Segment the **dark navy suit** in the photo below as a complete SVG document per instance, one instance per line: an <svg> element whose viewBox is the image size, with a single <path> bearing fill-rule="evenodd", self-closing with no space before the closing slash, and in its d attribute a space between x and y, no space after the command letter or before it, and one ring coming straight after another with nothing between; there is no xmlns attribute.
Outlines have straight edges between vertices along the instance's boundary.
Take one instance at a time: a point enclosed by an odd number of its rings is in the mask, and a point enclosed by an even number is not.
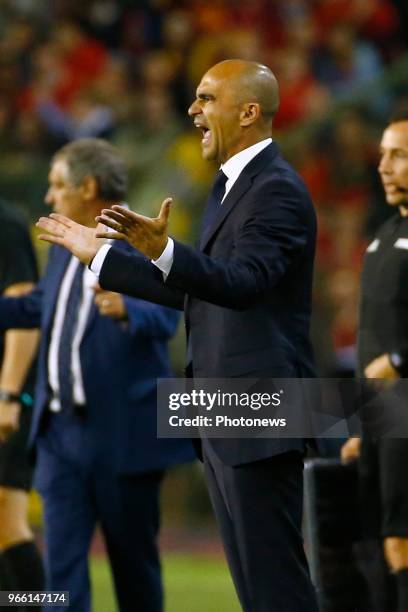
<svg viewBox="0 0 408 612"><path fill-rule="evenodd" d="M101 269L100 282L103 287L175 307L184 308L191 350L193 375L199 378L229 378L308 377L314 375L312 352L308 336L311 307L311 292L316 230L315 212L308 193L301 179L281 157L276 143L272 143L250 161L226 196L212 223L203 230L198 250L175 241L173 266L165 282L162 273L137 255L124 253L114 248L109 251ZM244 610L248 612L310 612L317 609L301 542L303 439L215 439L202 441L207 481L235 584Z"/></svg>
<svg viewBox="0 0 408 612"><path fill-rule="evenodd" d="M0 327L41 327L41 340L31 439L37 450L37 486L44 500L47 549L46 558L50 589L70 591L71 609L76 612L85 612L90 609L87 558L88 548L97 520L103 531L113 572L120 611L158 612L163 609L159 560L155 541L159 525L158 501L159 487L163 472L168 466L193 459L193 451L189 442L177 440L158 440L156 432L156 378L170 376L166 341L176 332L178 313L170 309L133 298L125 298L128 322L119 322L99 314L96 305L92 305L80 349L80 354L84 387L87 402L84 414L66 413L52 414L48 408L50 400L47 362L50 337L59 289L71 255L62 247L52 247L46 271L36 290L23 298L4 298L0 300Z"/></svg>

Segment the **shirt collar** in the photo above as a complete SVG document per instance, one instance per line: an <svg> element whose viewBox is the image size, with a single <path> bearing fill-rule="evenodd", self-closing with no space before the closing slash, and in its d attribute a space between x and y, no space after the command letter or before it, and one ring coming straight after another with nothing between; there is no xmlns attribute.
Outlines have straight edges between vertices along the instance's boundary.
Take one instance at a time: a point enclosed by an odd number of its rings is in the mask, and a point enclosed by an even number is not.
<svg viewBox="0 0 408 612"><path fill-rule="evenodd" d="M272 142L272 138L267 138L241 151L230 158L220 167L229 180L235 181L245 167L252 159Z"/></svg>

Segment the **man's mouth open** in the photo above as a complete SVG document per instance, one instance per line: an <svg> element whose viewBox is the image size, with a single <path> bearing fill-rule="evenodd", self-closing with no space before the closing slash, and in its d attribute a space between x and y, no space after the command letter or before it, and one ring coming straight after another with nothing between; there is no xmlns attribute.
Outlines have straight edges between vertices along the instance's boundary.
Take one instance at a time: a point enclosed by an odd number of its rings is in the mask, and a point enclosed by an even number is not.
<svg viewBox="0 0 408 612"><path fill-rule="evenodd" d="M201 143L204 145L208 145L210 141L211 137L211 130L207 128L202 128L202 138Z"/></svg>
<svg viewBox="0 0 408 612"><path fill-rule="evenodd" d="M210 141L211 137L211 130L207 127L198 123L197 122L196 127L201 130L202 136L201 143L204 145L208 145Z"/></svg>

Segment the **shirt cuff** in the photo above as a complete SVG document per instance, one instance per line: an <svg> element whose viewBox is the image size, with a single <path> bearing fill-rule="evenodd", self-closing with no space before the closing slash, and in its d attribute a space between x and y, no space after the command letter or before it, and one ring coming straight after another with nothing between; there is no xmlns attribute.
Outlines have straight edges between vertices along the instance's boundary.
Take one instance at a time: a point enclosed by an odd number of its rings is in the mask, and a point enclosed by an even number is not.
<svg viewBox="0 0 408 612"><path fill-rule="evenodd" d="M169 274L173 263L174 253L174 242L169 236L166 246L164 250L158 259L151 261L154 265L162 271L164 279L165 281Z"/></svg>
<svg viewBox="0 0 408 612"><path fill-rule="evenodd" d="M108 252L112 246L109 244L104 244L98 251L92 261L89 267L92 272L99 278L100 273L104 262Z"/></svg>

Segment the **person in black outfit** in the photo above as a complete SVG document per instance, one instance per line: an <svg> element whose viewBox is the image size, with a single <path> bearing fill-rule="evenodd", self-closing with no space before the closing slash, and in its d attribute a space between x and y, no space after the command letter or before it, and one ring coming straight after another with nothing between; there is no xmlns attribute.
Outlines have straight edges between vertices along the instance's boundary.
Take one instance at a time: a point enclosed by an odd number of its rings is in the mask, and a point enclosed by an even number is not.
<svg viewBox="0 0 408 612"><path fill-rule="evenodd" d="M31 487L33 471L33 465L28 455L27 442L31 419L31 400L33 377L32 363L36 352L38 334L36 330L10 330L0 337L0 526L0 590L40 590L44 588L42 560L35 545L27 517L28 493ZM0 200L0 294L11 296L23 295L29 291L37 279L37 269L35 257L28 230L24 221L9 204Z"/></svg>
<svg viewBox="0 0 408 612"><path fill-rule="evenodd" d="M394 117L384 132L380 148L381 156L379 171L384 188L387 203L397 209L396 213L383 225L367 248L362 275L359 333L359 362L360 376L370 379L383 379L392 383L408 375L408 314L407 310L408 292L408 110ZM375 553L371 552L371 570L367 576L371 583L372 593L377 592L375 607L383 612L406 612L408 608L408 489L406 481L406 467L408 463L408 439L374 436L364 427L363 439L351 438L342 448L342 458L345 462L360 456L360 485L363 515L366 534L372 541L381 543L378 567L372 571ZM381 578L381 562L386 569Z"/></svg>

